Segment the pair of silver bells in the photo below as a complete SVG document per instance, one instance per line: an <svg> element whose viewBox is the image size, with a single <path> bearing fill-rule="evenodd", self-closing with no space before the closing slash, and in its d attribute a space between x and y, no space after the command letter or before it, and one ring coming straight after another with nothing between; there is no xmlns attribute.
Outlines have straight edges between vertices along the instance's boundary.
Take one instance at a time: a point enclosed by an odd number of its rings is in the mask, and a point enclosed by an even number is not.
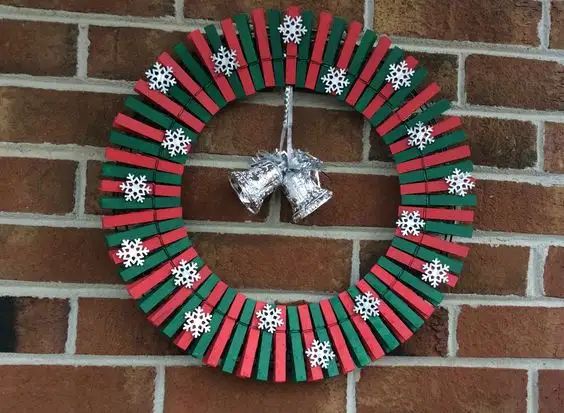
<svg viewBox="0 0 564 413"><path fill-rule="evenodd" d="M322 162L308 153L298 150L289 152L279 151L271 153L263 153L254 158L248 170L230 172L229 180L232 187L245 207L253 214L257 214L266 198L280 187L292 206L294 221L302 220L325 203L332 197L333 193L321 187L319 180L319 173L321 169Z"/></svg>

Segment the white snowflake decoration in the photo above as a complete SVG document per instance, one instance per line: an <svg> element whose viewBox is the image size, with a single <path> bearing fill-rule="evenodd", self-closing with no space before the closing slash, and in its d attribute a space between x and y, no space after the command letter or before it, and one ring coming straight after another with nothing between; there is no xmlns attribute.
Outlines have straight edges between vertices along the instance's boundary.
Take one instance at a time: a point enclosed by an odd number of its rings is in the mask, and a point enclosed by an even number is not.
<svg viewBox="0 0 564 413"><path fill-rule="evenodd" d="M152 90L158 90L163 93L166 94L170 88L176 84L176 80L173 75L173 71L172 67L168 66L163 66L157 61L150 70L149 68L145 73L145 74L149 81L149 88Z"/></svg>
<svg viewBox="0 0 564 413"><path fill-rule="evenodd" d="M379 314L379 310L380 300L373 296L371 292L365 292L367 293L357 295L355 298L354 312L361 315L361 318L366 321L371 317L378 316Z"/></svg>
<svg viewBox="0 0 564 413"><path fill-rule="evenodd" d="M125 182L120 183L120 189L124 192L126 201L131 201L144 202L145 196L151 193L151 187L147 183L147 177L144 175L136 176L133 174L128 174Z"/></svg>
<svg viewBox="0 0 564 413"><path fill-rule="evenodd" d="M426 125L422 122L417 122L414 127L407 129L408 137L408 145L414 147L418 147L421 151L428 145L434 142L434 138L432 134L433 130L433 126Z"/></svg>
<svg viewBox="0 0 564 413"><path fill-rule="evenodd" d="M300 44L303 35L309 30L305 27L302 22L302 16L293 17L285 14L283 22L279 25L278 30L281 33L284 44L293 43Z"/></svg>
<svg viewBox="0 0 564 413"><path fill-rule="evenodd" d="M124 239L121 244L121 248L117 251L116 255L123 260L125 267L131 267L132 265L141 266L144 264L144 257L149 254L149 250L142 243L141 239L137 239L131 240Z"/></svg>
<svg viewBox="0 0 564 413"><path fill-rule="evenodd" d="M451 194L455 194L464 197L475 185L471 175L469 172L463 172L456 167L451 175L445 178L445 180L449 186L448 192Z"/></svg>
<svg viewBox="0 0 564 413"><path fill-rule="evenodd" d="M393 89L398 90L402 87L407 87L411 85L411 79L415 72L407 66L407 62L404 60L397 64L391 64L389 68L390 72L386 78L386 81L392 83Z"/></svg>
<svg viewBox="0 0 564 413"><path fill-rule="evenodd" d="M161 144L164 148L168 150L170 156L175 156L181 154L186 155L188 152L187 146L191 143L191 138L186 135L184 129L179 127L175 130L165 130L165 137Z"/></svg>
<svg viewBox="0 0 564 413"><path fill-rule="evenodd" d="M179 265L172 269L172 273L174 276L174 284L178 286L181 285L187 288L192 288L195 282L202 278L198 272L198 266L196 262L189 262L185 260L180 260Z"/></svg>
<svg viewBox="0 0 564 413"><path fill-rule="evenodd" d="M337 68L330 66L328 73L324 75L321 79L325 87L325 93L334 93L338 95L343 94L344 88L348 86L350 82L346 77L346 70L344 69Z"/></svg>
<svg viewBox="0 0 564 413"><path fill-rule="evenodd" d="M313 340L311 347L307 348L305 353L309 360L311 367L315 367L319 366L323 368L328 368L329 364L329 361L335 359L335 354L332 350L331 345L329 341L323 341Z"/></svg>
<svg viewBox="0 0 564 413"><path fill-rule="evenodd" d="M423 264L422 268L424 272L422 276L422 281L428 281L431 285L436 288L439 284L448 282L448 277L449 265L443 265L437 257L432 262Z"/></svg>
<svg viewBox="0 0 564 413"><path fill-rule="evenodd" d="M414 235L416 236L420 234L420 230L425 226L425 220L421 219L419 211L415 211L411 212L404 210L401 214L400 218L396 222L397 227L401 229L401 233L405 236L410 235Z"/></svg>
<svg viewBox="0 0 564 413"><path fill-rule="evenodd" d="M194 338L197 338L204 333L211 331L210 323L212 318L212 315L205 312L201 306L198 306L192 311L185 313L185 322L183 326L183 330L191 333Z"/></svg>
<svg viewBox="0 0 564 413"><path fill-rule="evenodd" d="M281 327L284 323L281 317L281 309L274 307L267 303L261 311L256 312L256 315L259 320L258 328L261 330L265 330L270 333L274 333L276 331L277 327Z"/></svg>
<svg viewBox="0 0 564 413"><path fill-rule="evenodd" d="M221 45L217 53L213 54L211 58L214 63L214 69L216 73L221 73L229 77L233 72L235 70L240 67L239 63L236 56L236 50L232 49L228 49Z"/></svg>

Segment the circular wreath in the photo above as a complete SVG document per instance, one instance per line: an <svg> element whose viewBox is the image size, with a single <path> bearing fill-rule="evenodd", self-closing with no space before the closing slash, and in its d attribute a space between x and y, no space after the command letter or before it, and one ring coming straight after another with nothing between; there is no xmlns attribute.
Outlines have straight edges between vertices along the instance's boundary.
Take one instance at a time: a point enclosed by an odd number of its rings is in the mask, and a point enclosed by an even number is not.
<svg viewBox="0 0 564 413"><path fill-rule="evenodd" d="M346 373L382 357L410 338L442 301L441 283L454 287L462 268L461 258L467 256L468 248L452 241L452 236L471 237L473 211L463 207L475 206L475 196L468 193L474 185L470 152L459 118L442 114L449 108L448 100L431 101L440 89L436 83L421 87L427 71L417 66L417 60L369 29L363 32L361 22L347 22L324 11L314 24L314 13L290 6L285 12L259 9L221 21L222 36L213 25L188 34L186 43L177 44L172 53L163 52L134 88L138 95L125 99L127 111L116 116L102 171L101 190L108 193L100 199L101 206L112 211L101 219L103 228L115 230L105 236L113 262L121 265L119 273L128 290L150 322L175 343L178 348L210 365L241 377L275 381L311 381ZM302 305L275 305L251 299L225 284L202 260L190 241L184 224L180 196L182 176L190 147L211 117L230 102L268 88L288 86L334 95L363 115L390 149L399 177L401 197L396 232L387 251L358 283L329 299Z"/></svg>

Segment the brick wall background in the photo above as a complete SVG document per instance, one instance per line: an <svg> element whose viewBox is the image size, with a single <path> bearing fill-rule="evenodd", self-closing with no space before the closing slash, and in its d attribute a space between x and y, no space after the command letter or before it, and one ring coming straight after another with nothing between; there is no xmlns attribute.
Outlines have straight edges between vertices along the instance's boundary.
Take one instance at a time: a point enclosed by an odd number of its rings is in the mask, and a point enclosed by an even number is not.
<svg viewBox="0 0 564 413"><path fill-rule="evenodd" d="M454 102L453 114L462 115L471 142L478 180L477 230L460 284L430 321L400 352L361 372L311 385L273 385L240 380L196 365L194 361L177 353L149 324L126 295L107 256L97 214L97 177L109 126L133 83L159 52L179 41L187 30L256 6L286 7L290 1L260 0L0 0L0 369L0 412L218 412L223 411L410 412L564 412L564 1L506 0L354 0L292 1L312 10L325 9L391 35L397 45L415 53L443 87L443 94ZM295 143L327 161L334 199L302 225L289 224L288 206L275 196L258 217L249 217L228 188L226 169L245 167L249 154L276 146L282 110L280 94L266 93L222 111L204 132L184 181L185 217L203 256L224 280L256 297L289 301L312 300L344 288L367 270L389 241L399 189L386 153L359 116L326 98L297 94Z"/></svg>

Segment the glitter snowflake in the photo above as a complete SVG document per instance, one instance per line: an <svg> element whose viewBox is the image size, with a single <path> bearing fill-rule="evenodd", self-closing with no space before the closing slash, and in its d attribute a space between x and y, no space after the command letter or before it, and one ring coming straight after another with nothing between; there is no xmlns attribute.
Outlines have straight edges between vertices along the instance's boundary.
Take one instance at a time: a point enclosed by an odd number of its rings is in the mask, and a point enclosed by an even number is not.
<svg viewBox="0 0 564 413"><path fill-rule="evenodd" d="M303 25L302 20L302 16L298 16L294 17L286 15L284 18L283 23L279 25L278 30L281 34L284 43L293 43L300 44L303 35L307 32L307 28Z"/></svg>
<svg viewBox="0 0 564 413"><path fill-rule="evenodd" d="M451 194L455 194L464 197L475 185L471 175L469 172L463 172L456 167L451 175L446 177L445 180L449 186L448 192Z"/></svg>
<svg viewBox="0 0 564 413"><path fill-rule="evenodd" d="M324 75L321 79L325 87L325 93L333 93L339 95L343 93L345 87L349 85L350 81L346 77L346 70L330 66L328 73Z"/></svg>
<svg viewBox="0 0 564 413"><path fill-rule="evenodd" d="M407 87L411 85L411 79L415 72L407 66L407 62L404 60L397 64L391 64L389 68L390 72L386 78L386 81L392 83L393 89L398 90L402 87Z"/></svg>
<svg viewBox="0 0 564 413"><path fill-rule="evenodd" d="M229 77L240 65L236 57L236 50L232 49L228 49L221 45L217 53L213 54L211 58L214 63L214 69L216 73L221 73Z"/></svg>
<svg viewBox="0 0 564 413"><path fill-rule="evenodd" d="M187 288L192 288L195 282L199 280L201 277L198 272L198 266L196 262L189 262L185 260L181 260L178 265L172 269L172 273L174 276L174 284L178 286L181 285Z"/></svg>
<svg viewBox="0 0 564 413"><path fill-rule="evenodd" d="M329 364L329 361L335 359L335 354L332 350L331 345L329 341L323 341L313 340L311 347L307 348L305 353L309 360L311 367L315 367L320 366L323 368L328 368Z"/></svg>
<svg viewBox="0 0 564 413"><path fill-rule="evenodd" d="M432 134L433 130L433 126L426 125L422 122L417 122L414 127L407 129L408 136L408 145L414 147L418 147L421 151L429 144L434 143L434 138Z"/></svg>
<svg viewBox="0 0 564 413"><path fill-rule="evenodd" d="M437 257L432 262L423 264L422 268L424 272L422 275L422 281L428 281L432 286L436 288L439 284L448 282L448 277L449 265L443 265Z"/></svg>
<svg viewBox="0 0 564 413"><path fill-rule="evenodd" d="M133 174L128 174L125 182L120 183L120 189L124 192L126 201L131 201L144 202L146 195L151 193L151 187L147 183L147 177L144 175L136 176Z"/></svg>
<svg viewBox="0 0 564 413"><path fill-rule="evenodd" d="M173 75L173 71L172 67L166 66L166 67L157 62L156 62L151 69L148 69L145 74L149 81L149 88L152 90L158 90L163 93L167 93L170 87L174 86L176 84L176 80Z"/></svg>
<svg viewBox="0 0 564 413"><path fill-rule="evenodd" d="M371 292L365 292L367 293L357 295L355 298L354 312L361 315L362 319L366 321L371 317L379 315L379 310L380 300L373 296Z"/></svg>
<svg viewBox="0 0 564 413"><path fill-rule="evenodd" d="M425 226L425 222L420 216L420 212L418 211L409 212L404 210L401 214L400 219L396 220L396 224L401 230L402 235L406 236L409 235L414 235L416 236L420 234L420 230Z"/></svg>
<svg viewBox="0 0 564 413"><path fill-rule="evenodd" d="M270 333L274 333L278 327L282 326L284 322L281 317L281 309L273 307L267 303L261 311L256 312L256 315L259 320L258 328L261 330L265 330Z"/></svg>
<svg viewBox="0 0 564 413"><path fill-rule="evenodd" d="M192 143L190 137L186 136L184 129L179 127L175 130L165 130L165 137L161 144L164 148L168 150L170 156L175 156L181 154L187 155L188 151L187 146Z"/></svg>
<svg viewBox="0 0 564 413"><path fill-rule="evenodd" d="M116 255L123 260L125 267L131 267L132 265L141 266L144 264L144 258L149 254L149 250L142 243L141 239L137 239L131 240L124 239L121 244L121 248L117 251Z"/></svg>
<svg viewBox="0 0 564 413"><path fill-rule="evenodd" d="M212 315L205 312L201 306L197 306L193 311L185 312L185 322L183 326L183 330L191 333L194 338L197 338L204 333L211 331L210 323L212 318Z"/></svg>

